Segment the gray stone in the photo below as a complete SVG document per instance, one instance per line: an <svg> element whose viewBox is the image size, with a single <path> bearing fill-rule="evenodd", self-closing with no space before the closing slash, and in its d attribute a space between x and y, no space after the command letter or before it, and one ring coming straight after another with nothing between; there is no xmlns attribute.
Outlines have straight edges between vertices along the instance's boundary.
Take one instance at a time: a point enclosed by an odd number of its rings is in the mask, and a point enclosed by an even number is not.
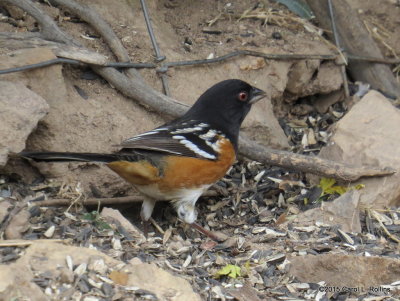
<svg viewBox="0 0 400 301"><path fill-rule="evenodd" d="M289 259L290 262L289 273L300 281L310 283L317 283L321 281L325 281L327 286L350 287L348 288L362 287L368 290L369 287L377 287L380 285L391 284L399 279L400 260L391 258L354 256L339 254L325 254L316 256L310 255L293 257Z"/></svg>
<svg viewBox="0 0 400 301"><path fill-rule="evenodd" d="M311 209L300 214L291 222L295 225L304 226L313 225L317 222L333 226L339 225L340 229L346 232L361 232L361 228L359 212L359 207L358 209L360 194L358 190L351 190L338 198L332 202L323 202L320 208Z"/></svg>
<svg viewBox="0 0 400 301"><path fill-rule="evenodd" d="M49 107L45 100L30 90L20 83L14 83L6 81L0 81L0 129L0 166L4 166L6 164L9 153L17 153L21 151L25 148L25 142L30 133L34 130L39 120L40 120L47 114Z"/></svg>
<svg viewBox="0 0 400 301"><path fill-rule="evenodd" d="M337 124L334 133L328 145L320 151L320 157L356 166L367 166L383 168L389 167L400 170L400 158L398 154L400 147L400 111L391 104L383 95L376 91L369 91ZM388 206L395 206L400 204L400 174L398 171L396 174L385 177L363 178L353 184L364 184L365 188L360 190L360 205L364 207L382 208Z"/></svg>

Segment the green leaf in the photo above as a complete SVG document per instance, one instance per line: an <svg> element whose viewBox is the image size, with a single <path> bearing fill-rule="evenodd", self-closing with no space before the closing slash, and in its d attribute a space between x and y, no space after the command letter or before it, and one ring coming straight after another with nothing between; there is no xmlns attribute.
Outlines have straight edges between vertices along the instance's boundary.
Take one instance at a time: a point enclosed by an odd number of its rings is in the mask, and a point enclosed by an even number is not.
<svg viewBox="0 0 400 301"><path fill-rule="evenodd" d="M93 211L91 212L90 212L83 214L82 219L90 221L95 221L98 217L99 216L97 211Z"/></svg>
<svg viewBox="0 0 400 301"><path fill-rule="evenodd" d="M239 276L241 276L241 269L240 267L235 265L228 264L216 272L214 276L215 278L219 278L222 276L227 276L235 279L236 278Z"/></svg>
<svg viewBox="0 0 400 301"><path fill-rule="evenodd" d="M326 193L326 190L332 187L336 182L336 180L334 179L325 178L321 178L319 186L322 189L323 193Z"/></svg>
<svg viewBox="0 0 400 301"><path fill-rule="evenodd" d="M333 186L326 189L325 192L328 194L336 194L334 193L341 195L345 193L348 189L347 187L341 186L335 185L337 186Z"/></svg>
<svg viewBox="0 0 400 301"><path fill-rule="evenodd" d="M359 190L365 187L365 185L363 184L359 184L355 186L346 186L348 187L338 185L334 185L336 182L336 180L332 179L325 178L321 178L319 186L322 190L321 196L323 196L329 194L337 194L341 195L351 189L355 189Z"/></svg>
<svg viewBox="0 0 400 301"><path fill-rule="evenodd" d="M365 188L365 185L363 184L358 184L353 187L358 190Z"/></svg>
<svg viewBox="0 0 400 301"><path fill-rule="evenodd" d="M289 10L302 18L309 20L310 19L315 18L315 16L311 9L308 5L304 0L274 0L277 2L286 6Z"/></svg>
<svg viewBox="0 0 400 301"><path fill-rule="evenodd" d="M93 212L83 214L82 219L87 220L92 222L97 229L101 231L105 230L109 230L113 228L106 222L101 218L98 211L91 211Z"/></svg>

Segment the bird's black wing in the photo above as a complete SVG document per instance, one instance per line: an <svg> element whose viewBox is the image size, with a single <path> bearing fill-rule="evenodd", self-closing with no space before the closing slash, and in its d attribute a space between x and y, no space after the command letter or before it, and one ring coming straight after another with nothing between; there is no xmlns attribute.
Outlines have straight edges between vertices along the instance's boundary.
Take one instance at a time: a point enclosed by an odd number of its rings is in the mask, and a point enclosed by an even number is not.
<svg viewBox="0 0 400 301"><path fill-rule="evenodd" d="M209 124L192 120L172 124L168 124L128 139L122 142L120 146L126 149L148 150L182 156L205 159L214 160L218 159L218 137L224 136L223 134L211 128Z"/></svg>

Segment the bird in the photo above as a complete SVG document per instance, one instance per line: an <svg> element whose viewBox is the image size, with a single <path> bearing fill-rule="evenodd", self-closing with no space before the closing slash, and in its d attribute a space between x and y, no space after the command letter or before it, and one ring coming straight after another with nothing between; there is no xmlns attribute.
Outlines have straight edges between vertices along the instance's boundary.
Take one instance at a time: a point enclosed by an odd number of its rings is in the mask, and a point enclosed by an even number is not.
<svg viewBox="0 0 400 301"><path fill-rule="evenodd" d="M243 121L254 103L265 97L266 93L242 80L234 79L229 79L217 83L204 92L187 112L180 117L151 130L127 139L120 143L120 150L114 153L92 153L37 151L21 151L20 156L36 161L55 162L65 162L72 161L105 163L107 167L131 184L144 196L140 214L143 225L147 225L157 201L171 201L179 218L214 240L218 240L213 234L196 223L197 213L195 205L199 197L212 185L223 177L235 161L238 150L239 130ZM144 227L146 236L148 227Z"/></svg>

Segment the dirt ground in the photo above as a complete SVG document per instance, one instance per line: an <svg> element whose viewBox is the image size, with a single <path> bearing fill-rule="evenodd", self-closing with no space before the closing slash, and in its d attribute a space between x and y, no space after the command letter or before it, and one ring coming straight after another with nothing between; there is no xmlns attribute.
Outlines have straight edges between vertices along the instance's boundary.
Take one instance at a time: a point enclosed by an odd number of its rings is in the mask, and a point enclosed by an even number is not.
<svg viewBox="0 0 400 301"><path fill-rule="evenodd" d="M102 229L104 220L96 212L97 206L82 207L78 204L82 196L97 198L129 196L135 193L133 188L104 167L94 164L32 164L13 159L0 176L2 199L6 196L18 200L52 198L66 198L77 202L69 208L30 205L25 229L13 237L23 240L57 239L66 241L70 245L94 248L121 263L127 263L137 258L144 262L150 262L188 281L195 292L204 300L303 300L339 300L377 297L369 300L395 300L397 288L390 295L342 291L319 294L324 284L316 280L306 284L288 272L287 261L298 255L343 254L356 257L367 253L387 260L399 258L398 246L380 230L376 230L376 239L370 235L366 216L362 216L362 233L350 234L350 239L333 227L318 225L311 227L294 227L282 224L286 217L320 205L303 199L321 191L303 174L261 164L241 158L224 179L215 186L216 196L202 198L198 203L200 223L215 231L220 231L232 238L217 246L178 221L172 207L164 203L158 204L153 217L163 232L152 226L150 238L146 241L128 234L109 221L113 229ZM301 153L316 154L326 143L325 136L317 136L313 147L304 146L304 130L297 130L304 125L307 115L325 120L317 128L305 131L326 132L346 113L346 105L338 103L332 105L327 113L317 113L314 104L319 95L338 91L341 86L339 69L330 62L309 60L303 64L292 61L264 61L254 58L241 57L211 66L172 68L167 72L172 97L191 105L200 93L217 81L232 77L241 78L268 90L270 102L255 109L244 130L254 136L274 136L274 126L284 138L267 138L279 147ZM332 45L325 42L314 30L289 19L270 17L268 21L252 18L241 18L246 10L263 10L293 17L288 9L272 1L200 1L155 0L147 2L160 49L170 62L220 56L237 49L257 50L272 53L326 54L332 52ZM45 69L7 75L0 79L22 82L46 99L52 109L27 140L27 149L42 150L108 152L116 150L122 140L164 123L167 118L149 110L127 98L87 68L68 66L53 66ZM112 27L134 62L153 62L154 53L138 1L114 1L90 0L81 2L95 9ZM66 286L61 280L38 272L33 281L50 300L55 300L68 289L73 288L69 300L157 300L147 291L132 294L113 282L112 289L93 285L91 271L83 273ZM384 55L397 58L400 53L400 7L394 0L372 1L349 0L374 35ZM106 55L112 60L116 59L101 37L87 24L66 10L35 2L55 20L61 28L89 49ZM37 30L37 22L19 10L8 6L0 10L5 19L0 19L0 32L24 32ZM28 50L0 62L0 70L9 64L32 63L52 55ZM3 263L12 264L25 255L25 247L15 246L4 248L0 248ZM116 206L132 224L140 228L139 203ZM160 78L153 69L140 70L146 83L159 91L163 91ZM241 276L216 275L226 265L241 266ZM267 108L278 117L272 123L265 121ZM393 223L392 233L400 233L399 225ZM373 285L363 279L353 285ZM8 55L11 50L0 49L0 55ZM336 257L325 263L334 267ZM394 282L392 274L388 272L387 281ZM397 264L389 262L388 266L395 270ZM378 269L370 272L378 275L383 271ZM47 232L54 226L53 233Z"/></svg>

